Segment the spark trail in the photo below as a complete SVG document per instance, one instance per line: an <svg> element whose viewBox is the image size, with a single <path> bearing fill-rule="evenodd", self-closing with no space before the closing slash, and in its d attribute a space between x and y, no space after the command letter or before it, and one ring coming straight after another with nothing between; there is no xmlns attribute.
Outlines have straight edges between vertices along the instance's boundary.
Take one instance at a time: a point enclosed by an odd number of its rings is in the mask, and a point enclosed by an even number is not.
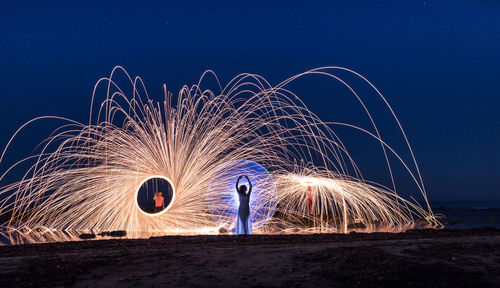
<svg viewBox="0 0 500 288"><path fill-rule="evenodd" d="M19 181L3 185L0 189L0 212L12 214L4 225L14 229L69 231L108 231L113 230L208 234L218 233L223 224L236 221L228 203L216 201L227 189L229 178L214 182L219 172L242 160L253 161L268 169L274 180L262 184L252 211L272 211L260 218L258 233L300 232L304 231L347 232L349 223L360 220L367 229L384 226L397 229L414 225L417 219L424 219L430 225L440 225L429 206L422 178L410 144L396 115L384 97L366 78L351 70L340 67L322 67L294 76L274 86L257 74L240 74L222 87L214 72L206 71L197 84L183 87L175 97L164 88L164 102L151 101L141 78L132 78L122 67L115 67L110 76L97 81L92 97L89 124L84 124L68 119L50 116L37 118L22 126L13 136L2 153L0 164L13 140L26 126L43 119L57 119L67 121L39 146L39 153L22 160L7 169L0 179L0 184L15 166L31 163L31 167ZM306 75L326 76L344 85L361 105L362 111L370 121L371 127L360 127L347 123L320 121L287 86ZM334 129L339 126L348 127L366 134L378 142L385 159L392 188L365 180L348 149ZM350 85L340 77L340 73L347 73L363 81L380 97L399 128L410 156L408 163L382 139L380 132L362 99ZM169 179L175 188L175 199L165 213L153 214L143 213L137 205L136 194L141 183L155 175ZM390 157L399 160L421 194L422 207L415 199L405 199L397 194ZM209 78L215 79L220 87L216 92L205 88L203 84ZM306 187L311 187L313 201L311 214L307 213ZM106 89L103 101L98 105L98 89ZM116 77L126 78L126 85L119 86ZM276 210L264 210L272 205Z"/></svg>

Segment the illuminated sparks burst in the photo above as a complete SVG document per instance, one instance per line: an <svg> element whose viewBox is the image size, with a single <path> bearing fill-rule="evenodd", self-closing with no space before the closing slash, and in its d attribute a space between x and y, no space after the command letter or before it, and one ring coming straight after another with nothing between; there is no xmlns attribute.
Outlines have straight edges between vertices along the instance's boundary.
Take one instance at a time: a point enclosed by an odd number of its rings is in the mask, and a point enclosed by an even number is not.
<svg viewBox="0 0 500 288"><path fill-rule="evenodd" d="M367 230L384 226L398 228L415 225L416 219L424 219L430 226L439 224L428 204L426 193L415 158L405 134L394 112L380 92L366 78L351 70L340 67L327 67L314 69L292 77L275 86L270 85L263 77L252 74L240 74L216 92L203 88L202 82L210 78L220 82L212 71L206 71L196 85L183 87L176 97L164 88L165 102L151 101L140 77L132 78L122 67L116 67L108 78L100 79L94 89L88 125L60 117L39 117L23 125L10 140L0 159L1 162L12 141L24 127L38 120L52 118L69 122L56 130L41 146L39 154L23 159L8 169L2 176L1 180L18 165L32 161L32 165L21 180L4 186L0 190L0 211L13 213L6 225L24 229L45 229L75 231L160 231L168 234L181 233L218 233L223 225L213 219L225 218L224 223L232 222L234 209L222 206L213 209L213 205L227 205L227 203L214 201L227 191L227 181L214 182L218 172L241 160L257 162L271 172L278 195L261 191L259 205L276 207L276 213L265 216L264 225L255 232L268 233L314 231L332 231L347 232L349 223L362 223ZM287 87L291 82L305 75L321 75L330 77L345 86L361 105L372 124L369 129L338 122L325 123L312 113ZM335 126L349 127L364 133L378 142L385 157L392 188L366 181L340 138L334 131ZM384 102L399 128L411 157L410 166L384 141L361 97L343 80L337 75L341 72L349 73L368 84ZM175 186L175 198L167 212L156 214L143 213L136 204L136 194L141 183L153 176L163 176ZM413 180L422 197L422 207L415 199L407 200L397 194L389 156L397 158ZM116 81L117 75L124 75L131 87L120 87ZM106 89L105 100L96 108L98 89ZM306 190L311 187L313 202L311 212L307 210L308 202Z"/></svg>

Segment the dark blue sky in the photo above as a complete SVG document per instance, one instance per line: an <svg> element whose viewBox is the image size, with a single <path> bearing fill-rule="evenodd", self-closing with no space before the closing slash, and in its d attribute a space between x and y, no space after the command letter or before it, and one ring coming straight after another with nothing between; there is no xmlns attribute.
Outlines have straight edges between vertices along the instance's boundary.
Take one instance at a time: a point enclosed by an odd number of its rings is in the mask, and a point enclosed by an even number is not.
<svg viewBox="0 0 500 288"><path fill-rule="evenodd" d="M287 1L218 4L213 1L186 4L168 1L144 1L139 5L119 1L72 4L38 1L37 5L24 1L2 1L0 12L0 120L0 142L3 147L12 133L24 122L38 115L58 115L82 121L87 119L91 92L96 80L109 74L113 66L122 65L132 74L142 76L153 99L161 99L161 84L165 82L171 91L177 91L181 84L194 84L205 69L213 69L225 82L240 72L259 73L275 84L294 74L319 66L336 65L352 68L369 78L389 100L406 129L420 165L431 198L438 200L500 200L500 122L498 116L500 109L500 2L496 1L328 1L303 4ZM297 87L299 97L325 121L358 119L359 107L346 105L346 92L340 88L306 81ZM38 127L26 139L34 143L17 143L11 154L14 158L29 154L34 145L47 133ZM376 177L375 158L361 151L357 156L364 165L366 174ZM388 131L387 138L400 139ZM352 144L354 148L362 146L357 142Z"/></svg>

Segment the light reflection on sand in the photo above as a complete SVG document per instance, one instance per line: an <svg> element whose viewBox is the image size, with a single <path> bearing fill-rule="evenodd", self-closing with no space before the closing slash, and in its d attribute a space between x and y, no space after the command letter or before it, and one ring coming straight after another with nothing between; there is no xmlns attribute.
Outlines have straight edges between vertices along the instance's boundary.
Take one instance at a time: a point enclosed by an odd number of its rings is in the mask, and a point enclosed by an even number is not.
<svg viewBox="0 0 500 288"><path fill-rule="evenodd" d="M0 227L0 246L5 245L14 245L61 242L99 240L122 239L145 239L153 237L172 236L190 236L213 235L221 235L214 230L208 231L178 231L174 233L162 231L127 231L125 235L115 236L110 236L110 232L76 231L69 231L71 230L61 231L44 228L32 229L26 228ZM303 235L321 233L345 233L335 228L295 228L273 229L273 227L263 227L260 229L256 230L254 234L259 235L274 235L299 234ZM392 233L400 233L411 229L420 228L428 228L423 226L417 228L414 224L403 227L398 227L382 226L366 228L351 228L348 232L365 233L385 232ZM83 235L93 235L92 238L79 238Z"/></svg>

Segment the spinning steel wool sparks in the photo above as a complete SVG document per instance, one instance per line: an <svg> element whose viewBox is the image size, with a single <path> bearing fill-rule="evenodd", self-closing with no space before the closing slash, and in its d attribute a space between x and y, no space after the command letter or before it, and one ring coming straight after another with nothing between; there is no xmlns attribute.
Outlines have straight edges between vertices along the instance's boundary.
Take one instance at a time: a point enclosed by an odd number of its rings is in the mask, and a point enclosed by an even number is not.
<svg viewBox="0 0 500 288"><path fill-rule="evenodd" d="M207 70L196 85L183 87L176 97L164 88L165 99L162 103L151 100L140 77L132 78L122 67L116 67L108 78L101 78L93 89L89 125L58 117L39 117L23 125L13 136L1 156L2 161L12 141L25 126L41 119L59 119L67 122L42 143L38 154L22 160L6 170L0 181L5 182L6 175L17 166L32 161L31 167L20 181L4 185L0 190L0 212L12 214L5 225L13 229L77 231L106 231L115 230L163 232L167 234L184 233L216 234L223 228L228 231L234 230L236 201L227 199L236 193L234 183L239 174L248 173L258 188L251 201L251 216L256 233L307 232L347 232L349 223L361 222L368 229L379 227L403 228L413 226L417 219L423 219L430 225L439 225L428 204L426 193L417 163L400 122L382 94L365 78L352 70L340 67L327 67L314 69L292 77L275 86L270 85L263 77L252 74L241 74L222 87L214 73ZM287 87L303 75L322 75L338 81L347 88L361 105L372 125L369 129L341 122L325 123L313 114ZM335 126L349 127L364 133L378 142L385 158L392 188L366 181L341 139L334 131ZM381 98L400 130L411 158L409 166L383 139L362 99L349 84L338 76L342 71L362 80ZM160 177L170 182L176 191L167 209L159 213L145 213L137 204L137 194L142 184L153 177ZM397 194L389 156L400 161L421 194L423 207L415 199L407 200ZM212 75L219 85L219 91L206 90L202 84ZM246 171L240 167L241 163L254 163L265 170ZM116 80L117 75L125 76L131 87L119 86ZM98 89L106 88L105 100L97 107ZM260 175L258 171L269 173Z"/></svg>

